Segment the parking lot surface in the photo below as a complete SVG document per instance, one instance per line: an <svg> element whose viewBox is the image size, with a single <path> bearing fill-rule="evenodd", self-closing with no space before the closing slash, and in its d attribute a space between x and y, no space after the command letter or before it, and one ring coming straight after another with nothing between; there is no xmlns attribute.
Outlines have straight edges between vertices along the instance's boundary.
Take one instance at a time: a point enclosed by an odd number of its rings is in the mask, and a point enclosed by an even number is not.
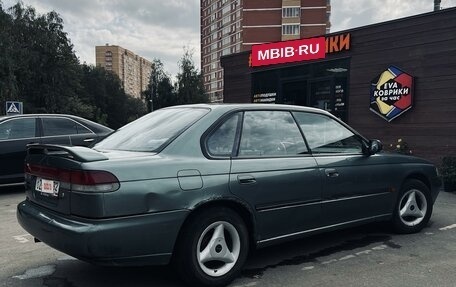
<svg viewBox="0 0 456 287"><path fill-rule="evenodd" d="M455 286L456 276L456 194L441 192L434 208L434 213L428 226L421 233L409 235L397 235L392 233L386 224L377 224L314 236L276 246L258 250L251 255L240 277L229 286L303 286L305 281L305 286ZM172 269L168 267L142 267L138 268L100 267L79 261L49 247L42 243L36 243L16 222L16 205L25 198L22 190L0 192L0 286L42 286L55 287L122 286L183 286Z"/></svg>

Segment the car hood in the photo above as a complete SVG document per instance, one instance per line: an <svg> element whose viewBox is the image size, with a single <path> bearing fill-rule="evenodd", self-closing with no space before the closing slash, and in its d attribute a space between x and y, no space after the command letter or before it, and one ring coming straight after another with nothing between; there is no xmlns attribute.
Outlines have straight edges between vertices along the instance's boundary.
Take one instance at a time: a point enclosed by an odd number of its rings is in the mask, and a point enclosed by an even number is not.
<svg viewBox="0 0 456 287"><path fill-rule="evenodd" d="M389 152L382 152L378 154L380 155L384 158L387 163L412 163L423 164L427 164L434 165L431 162L422 158L410 155L407 155Z"/></svg>

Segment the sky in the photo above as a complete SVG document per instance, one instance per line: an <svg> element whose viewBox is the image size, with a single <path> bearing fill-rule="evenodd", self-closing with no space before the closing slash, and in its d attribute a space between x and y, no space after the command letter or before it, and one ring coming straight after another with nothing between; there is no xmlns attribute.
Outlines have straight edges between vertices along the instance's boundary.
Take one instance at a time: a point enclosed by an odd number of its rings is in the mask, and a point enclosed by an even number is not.
<svg viewBox="0 0 456 287"><path fill-rule="evenodd" d="M193 51L194 64L200 69L200 0L61 0L21 0L24 5L33 7L41 14L54 10L64 19L64 28L81 63L95 64L95 46L108 44L121 46L149 60L156 58L160 59L164 64L164 68L170 75L175 76L178 71L178 63L184 52L184 46ZM357 27L432 11L434 0L332 0L331 33ZM456 7L456 0L441 0L441 8ZM15 4L18 0L1 0L5 9Z"/></svg>

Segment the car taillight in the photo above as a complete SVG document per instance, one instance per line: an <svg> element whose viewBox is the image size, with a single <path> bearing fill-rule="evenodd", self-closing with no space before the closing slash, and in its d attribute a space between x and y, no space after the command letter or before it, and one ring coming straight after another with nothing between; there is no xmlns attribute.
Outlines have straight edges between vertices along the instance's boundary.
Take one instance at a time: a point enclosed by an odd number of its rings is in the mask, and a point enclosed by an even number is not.
<svg viewBox="0 0 456 287"><path fill-rule="evenodd" d="M61 182L62 186L68 186L72 191L87 192L109 192L117 190L120 186L119 180L111 173L106 171L86 170L69 170L37 165L25 164L25 171L26 175L32 175L44 178L45 179L55 180Z"/></svg>
<svg viewBox="0 0 456 287"><path fill-rule="evenodd" d="M75 191L86 192L108 192L117 190L120 186L118 179L112 174L106 171L71 171L71 190Z"/></svg>

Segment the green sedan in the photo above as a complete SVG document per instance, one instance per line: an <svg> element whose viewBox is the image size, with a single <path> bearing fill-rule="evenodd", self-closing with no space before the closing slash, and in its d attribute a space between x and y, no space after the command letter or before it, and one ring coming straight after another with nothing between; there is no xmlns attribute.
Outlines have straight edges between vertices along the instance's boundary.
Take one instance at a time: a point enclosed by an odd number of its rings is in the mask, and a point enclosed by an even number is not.
<svg viewBox="0 0 456 287"><path fill-rule="evenodd" d="M26 183L26 199L17 206L17 218L22 227L37 239L56 249L82 260L103 265L152 265L172 263L185 281L195 286L224 286L233 280L243 267L250 249L275 244L318 233L379 221L389 221L397 233L412 233L420 231L428 223L440 186L440 180L434 165L416 157L381 152L382 146L378 140L368 140L327 112L317 109L284 105L250 104L228 105L192 105L171 107L155 111L123 127L91 148L36 144L29 146L25 165Z"/></svg>

